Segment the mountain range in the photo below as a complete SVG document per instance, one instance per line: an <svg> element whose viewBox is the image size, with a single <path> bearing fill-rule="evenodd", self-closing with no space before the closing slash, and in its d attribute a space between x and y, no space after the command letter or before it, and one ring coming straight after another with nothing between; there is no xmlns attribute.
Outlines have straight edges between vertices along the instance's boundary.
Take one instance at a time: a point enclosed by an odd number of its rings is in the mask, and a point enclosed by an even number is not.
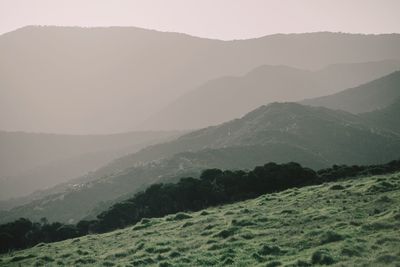
<svg viewBox="0 0 400 267"><path fill-rule="evenodd" d="M155 182L174 182L183 177L198 177L202 170L208 168L233 169L249 169L270 161L280 163L295 161L315 169L328 167L334 164L377 164L396 159L400 150L399 114L400 50L400 34L368 35L332 33L281 34L240 41L221 41L194 37L182 34L119 27L86 29L73 27L27 27L0 36L0 120L2 129L71 133L67 135L0 132L1 198L18 197L0 203L0 222L8 222L23 216L38 221L45 216L50 221L71 222L92 218L114 203L126 199ZM141 131L101 136L97 133L128 131L136 127L146 129L193 129L189 132L175 131ZM73 133L91 133L82 136Z"/></svg>
<svg viewBox="0 0 400 267"><path fill-rule="evenodd" d="M113 203L127 198L139 190L155 182L175 181L181 177L198 176L202 169L209 168L235 169L240 168L247 169L269 161L280 162L296 161L308 167L321 168L336 164L363 164L382 163L397 158L400 147L400 134L392 129L382 126L379 114L382 114L382 110L357 115L344 111L318 107L307 106L296 103L274 103L258 108L238 119L185 134L172 141L147 147L136 153L122 157L83 177L65 183L43 193L32 202L3 212L1 217L2 223L23 216L37 220L44 216L52 221L75 222L80 219L96 215ZM395 105L387 107L390 112L398 112ZM376 81L364 85L368 88ZM390 82L393 76L384 77Z"/></svg>
<svg viewBox="0 0 400 267"><path fill-rule="evenodd" d="M366 35L322 32L299 34L277 34L254 39L227 41L204 39L177 33L161 32L130 27L91 28L40 26L28 26L0 36L0 126L2 130L13 131L44 132L71 134L94 134L137 130L152 114L156 114L179 96L200 86L208 81L229 75L237 76L242 75L262 65L285 65L302 69L319 69L331 64L346 63L357 63L387 60L400 60L400 34ZM318 93L324 96L332 91ZM275 101L266 99L264 103Z"/></svg>
<svg viewBox="0 0 400 267"><path fill-rule="evenodd" d="M224 77L209 81L197 88L183 95L147 120L141 127L152 129L196 129L218 124L244 115L249 111L267 103L278 101L299 101L308 98L336 93L345 89L352 88L389 74L400 69L400 61L387 60L383 61L347 64L337 64L328 66L318 70L312 71L285 66L277 66L263 65L242 76L236 76ZM374 84L370 86L375 88L379 86ZM344 103L342 98L338 103ZM394 84L387 84L388 88ZM351 103L352 99L347 101Z"/></svg>

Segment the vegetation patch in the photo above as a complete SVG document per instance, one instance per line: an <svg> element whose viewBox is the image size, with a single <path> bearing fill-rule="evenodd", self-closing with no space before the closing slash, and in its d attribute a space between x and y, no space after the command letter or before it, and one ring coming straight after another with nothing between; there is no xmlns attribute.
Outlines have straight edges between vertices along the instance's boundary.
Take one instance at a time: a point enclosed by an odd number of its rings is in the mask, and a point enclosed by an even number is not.
<svg viewBox="0 0 400 267"><path fill-rule="evenodd" d="M341 241L345 239L346 238L342 235L334 231L328 231L324 233L323 233L320 239L320 243L322 244L326 244L328 243Z"/></svg>
<svg viewBox="0 0 400 267"><path fill-rule="evenodd" d="M344 190L345 188L345 187L339 184L335 185L334 185L329 188L331 190Z"/></svg>
<svg viewBox="0 0 400 267"><path fill-rule="evenodd" d="M178 221L192 218L193 217L185 213L177 213L176 215L170 218L170 220L173 220Z"/></svg>
<svg viewBox="0 0 400 267"><path fill-rule="evenodd" d="M394 262L399 262L400 258L398 256L389 254L385 254L380 256L379 256L376 261L380 263L386 264L390 264Z"/></svg>
<svg viewBox="0 0 400 267"><path fill-rule="evenodd" d="M279 246L273 245L264 244L260 250L259 249L258 253L265 256L268 255L281 255L286 253L286 251L282 250Z"/></svg>
<svg viewBox="0 0 400 267"><path fill-rule="evenodd" d="M312 264L329 265L334 264L335 262L334 258L331 256L328 250L317 250L312 254L311 261Z"/></svg>
<svg viewBox="0 0 400 267"><path fill-rule="evenodd" d="M85 258L80 258L76 260L75 259L75 264L92 264L96 263L96 259L88 257L83 257Z"/></svg>
<svg viewBox="0 0 400 267"><path fill-rule="evenodd" d="M246 219L239 220L235 219L233 220L232 221L232 225L242 227L255 225L255 223L250 220Z"/></svg>
<svg viewBox="0 0 400 267"><path fill-rule="evenodd" d="M232 236L237 232L238 228L236 227L230 227L227 229L225 229L216 234L215 237L224 238L224 239Z"/></svg>
<svg viewBox="0 0 400 267"><path fill-rule="evenodd" d="M27 255L16 256L12 257L10 261L13 262L21 261L27 259L36 257L35 255L31 254Z"/></svg>
<svg viewBox="0 0 400 267"><path fill-rule="evenodd" d="M266 265L266 267L274 267L281 266L282 264L282 262L275 260L274 261L268 262Z"/></svg>
<svg viewBox="0 0 400 267"><path fill-rule="evenodd" d="M164 263L173 266L284 266L290 267L334 265L339 266L396 266L400 261L398 232L400 225L395 216L399 214L400 200L400 188L366 195L366 189L378 182L389 181L396 186L400 180L400 175L387 175L378 177L366 177L300 188L285 194L279 192L270 197L267 204L260 205L269 194L254 199L207 209L204 215L199 212L187 213L191 218L180 220L174 220L176 214L159 219L143 219L134 226L112 232L79 237L79 243L74 239L38 246L24 250L0 254L0 266L27 266L157 266ZM338 191L329 188L337 184L343 185L347 190L340 193L340 201L335 201ZM370 212L375 209L382 209L381 214L370 216ZM136 225L148 225L148 227L132 231ZM286 210L299 211L293 215ZM245 209L249 210L245 213L239 212ZM183 227L187 222L193 224ZM232 211L232 215L224 215ZM325 200L332 200L329 204Z"/></svg>

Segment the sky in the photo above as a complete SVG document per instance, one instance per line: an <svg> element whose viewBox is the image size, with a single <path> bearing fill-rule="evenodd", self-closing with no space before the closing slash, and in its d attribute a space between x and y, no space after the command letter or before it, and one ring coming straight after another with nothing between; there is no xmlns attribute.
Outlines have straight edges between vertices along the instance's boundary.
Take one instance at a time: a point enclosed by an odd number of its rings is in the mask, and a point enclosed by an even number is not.
<svg viewBox="0 0 400 267"><path fill-rule="evenodd" d="M276 33L290 33L324 31L363 33L400 33L400 0L0 0L0 34L6 33L27 25L50 25L91 27L96 26L133 26L164 31L181 32L196 36L225 40L253 38Z"/></svg>

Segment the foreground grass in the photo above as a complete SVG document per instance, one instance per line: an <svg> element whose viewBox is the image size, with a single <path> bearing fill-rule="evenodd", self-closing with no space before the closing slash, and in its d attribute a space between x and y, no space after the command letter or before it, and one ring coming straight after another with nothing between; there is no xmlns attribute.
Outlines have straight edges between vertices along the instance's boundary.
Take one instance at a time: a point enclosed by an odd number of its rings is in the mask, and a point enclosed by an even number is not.
<svg viewBox="0 0 400 267"><path fill-rule="evenodd" d="M141 266L145 265L162 266L223 266L227 265L240 266L305 266L316 265L351 266L400 266L400 173L391 175L370 177L290 190L262 196L256 199L208 209L193 213L180 213L156 219L144 219L135 226L105 234L92 235L50 244L40 244L32 248L3 255L0 255L0 266L82 266Z"/></svg>

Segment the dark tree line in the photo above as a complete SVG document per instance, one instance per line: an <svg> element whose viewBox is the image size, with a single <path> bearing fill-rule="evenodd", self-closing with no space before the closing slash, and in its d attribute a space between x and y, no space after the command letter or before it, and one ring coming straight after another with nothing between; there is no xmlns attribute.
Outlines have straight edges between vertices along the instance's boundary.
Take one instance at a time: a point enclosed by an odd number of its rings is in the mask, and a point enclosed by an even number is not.
<svg viewBox="0 0 400 267"><path fill-rule="evenodd" d="M39 223L22 218L10 223L0 225L0 252L4 253L10 250L27 248L42 242L54 242L85 235L91 233L102 233L137 223L144 218L159 217L183 211L197 211L212 206L239 201L256 197L268 193L276 192L295 187L299 187L333 181L344 178L391 173L400 170L400 160L380 165L356 166L342 165L320 170L316 172L297 163L278 164L270 163L255 168L251 171L224 171L217 169L211 169L203 171L199 179L191 178L182 178L178 183L158 184L152 185L142 192L138 193L132 198L114 205L108 210L98 215L96 220L90 221L81 221L75 225L67 225L56 222L50 224L44 219Z"/></svg>

